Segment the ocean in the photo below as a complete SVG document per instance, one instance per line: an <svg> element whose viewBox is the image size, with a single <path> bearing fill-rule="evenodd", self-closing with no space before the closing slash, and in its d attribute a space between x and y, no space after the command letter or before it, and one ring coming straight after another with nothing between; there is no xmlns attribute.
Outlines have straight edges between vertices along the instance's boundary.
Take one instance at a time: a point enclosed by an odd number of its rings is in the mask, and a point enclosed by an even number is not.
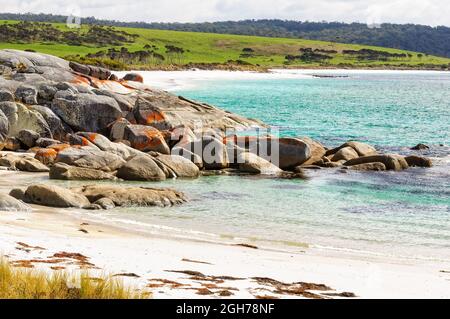
<svg viewBox="0 0 450 319"><path fill-rule="evenodd" d="M345 76L336 78L321 78L302 73L297 77L294 70L290 77L261 77L248 79L212 79L195 81L188 86L175 88L176 94L218 106L241 115L260 119L276 128L282 136L308 136L330 147L337 146L349 140L356 140L372 144L381 151L407 154L416 153L409 149L419 143L426 143L431 149L420 154L434 158L435 165L432 169L414 168L400 172L343 172L336 170L307 171L307 180L287 180L270 178L223 176L203 177L196 180L170 180L154 186L169 186L185 192L190 199L188 204L167 209L153 208L131 208L92 213L95 217L138 230L162 235L230 243L243 243L298 252L310 248L333 251L429 260L450 260L450 73L438 72L350 72L329 70L319 74ZM127 183L131 185L145 185L142 183Z"/></svg>

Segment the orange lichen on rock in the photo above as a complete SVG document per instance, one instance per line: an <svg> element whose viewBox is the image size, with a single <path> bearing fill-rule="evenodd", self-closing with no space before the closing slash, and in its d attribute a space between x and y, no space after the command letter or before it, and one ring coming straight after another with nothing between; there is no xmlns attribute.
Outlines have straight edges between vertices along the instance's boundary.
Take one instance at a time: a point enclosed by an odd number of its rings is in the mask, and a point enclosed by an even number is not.
<svg viewBox="0 0 450 319"><path fill-rule="evenodd" d="M161 132L151 129L145 129L143 133L143 135L147 138L143 139L139 139L131 143L133 148L140 150L145 150L149 148L153 148L161 145L163 140L165 140L164 137Z"/></svg>
<svg viewBox="0 0 450 319"><path fill-rule="evenodd" d="M59 152L71 147L71 145L67 144L54 144L47 147L47 148L55 150L58 154Z"/></svg>
<svg viewBox="0 0 450 319"><path fill-rule="evenodd" d="M35 155L35 159L39 160L39 161L45 165L47 165L53 163L54 163L58 153L55 149L51 148L46 148L44 149L42 148L38 150Z"/></svg>
<svg viewBox="0 0 450 319"><path fill-rule="evenodd" d="M83 76L77 75L75 75L73 81L72 79L72 84L85 85L90 86L90 82L89 79Z"/></svg>
<svg viewBox="0 0 450 319"><path fill-rule="evenodd" d="M153 111L146 115L146 124L148 124L148 125L164 121L166 120L165 116L163 112L155 111Z"/></svg>

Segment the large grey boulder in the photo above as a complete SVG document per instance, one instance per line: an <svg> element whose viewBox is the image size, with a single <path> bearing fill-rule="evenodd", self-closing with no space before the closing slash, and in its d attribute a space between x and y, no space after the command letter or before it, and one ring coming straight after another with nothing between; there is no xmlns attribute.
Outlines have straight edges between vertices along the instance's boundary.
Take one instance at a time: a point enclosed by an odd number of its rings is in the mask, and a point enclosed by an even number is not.
<svg viewBox="0 0 450 319"><path fill-rule="evenodd" d="M86 206L90 205L89 200L83 195L61 187L50 185L39 184L37 185L32 185L27 188L25 192L25 199L27 202L44 206L68 208L69 207L82 208Z"/></svg>
<svg viewBox="0 0 450 319"><path fill-rule="evenodd" d="M33 105L38 104L37 98L38 92L36 88L32 86L27 85L23 85L18 88L17 89L15 93L16 98L21 100L24 104Z"/></svg>
<svg viewBox="0 0 450 319"><path fill-rule="evenodd" d="M79 188L73 189L73 191L87 197L93 203L101 199L106 198L110 199L116 206L155 206L166 207L181 204L187 201L187 200L184 194L175 190L171 189L146 188L140 187L123 187L111 185L90 185Z"/></svg>
<svg viewBox="0 0 450 319"><path fill-rule="evenodd" d="M79 131L96 132L105 132L110 124L122 116L122 112L117 102L113 99L107 96L101 96L92 94L80 93L76 94L68 90L64 91L60 91L56 94L51 107L55 114L56 114L75 130Z"/></svg>
<svg viewBox="0 0 450 319"><path fill-rule="evenodd" d="M52 137L51 129L48 124L40 113L32 109L32 107L28 107L20 103L6 102L0 102L0 110L5 114L8 119L9 123L9 130L8 135L13 137L17 136L19 132L25 129L33 130L43 137Z"/></svg>
<svg viewBox="0 0 450 319"><path fill-rule="evenodd" d="M29 148L31 148L35 146L36 145L36 141L40 138L40 135L36 132L32 130L26 129L24 129L19 132L17 136L20 142Z"/></svg>
<svg viewBox="0 0 450 319"><path fill-rule="evenodd" d="M15 101L15 97L14 96L10 91L6 89L0 88L0 102L13 102Z"/></svg>
<svg viewBox="0 0 450 319"><path fill-rule="evenodd" d="M95 169L101 170L107 172L111 172L115 171L126 163L120 156L89 147L82 147L80 148L67 148L59 152L56 159L56 163L64 163L72 166Z"/></svg>
<svg viewBox="0 0 450 319"><path fill-rule="evenodd" d="M32 210L32 208L28 205L17 199L11 196L6 194L0 193L0 211L5 211L12 212L10 211L17 212L28 212Z"/></svg>
<svg viewBox="0 0 450 319"><path fill-rule="evenodd" d="M8 134L9 130L9 123L8 119L4 113L0 110L0 139L3 141Z"/></svg>
<svg viewBox="0 0 450 319"><path fill-rule="evenodd" d="M31 110L35 111L42 115L42 116L48 125L52 134L54 139L55 138L61 139L63 138L65 133L65 129L61 120L49 107L38 105L32 105Z"/></svg>
<svg viewBox="0 0 450 319"><path fill-rule="evenodd" d="M166 175L164 171L158 165L149 155L144 155L140 156L137 156L128 161L127 163L118 169L117 173L117 177L121 178L125 180L138 181L162 181L166 179Z"/></svg>
<svg viewBox="0 0 450 319"><path fill-rule="evenodd" d="M96 169L85 168L72 166L62 163L57 163L50 168L49 175L50 179L63 180L116 180L117 178L113 175L109 173L104 172L100 170Z"/></svg>

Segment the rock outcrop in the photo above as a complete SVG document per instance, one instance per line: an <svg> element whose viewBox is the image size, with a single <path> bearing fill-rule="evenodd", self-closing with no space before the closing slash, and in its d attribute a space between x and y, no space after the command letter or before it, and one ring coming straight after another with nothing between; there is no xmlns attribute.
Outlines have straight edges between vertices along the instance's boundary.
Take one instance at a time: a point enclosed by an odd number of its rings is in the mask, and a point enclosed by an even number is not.
<svg viewBox="0 0 450 319"><path fill-rule="evenodd" d="M183 193L170 189L145 188L141 187L125 187L101 185L90 185L74 189L72 191L87 197L93 203L105 198L110 200L117 206L155 206L164 207L182 204L188 200Z"/></svg>

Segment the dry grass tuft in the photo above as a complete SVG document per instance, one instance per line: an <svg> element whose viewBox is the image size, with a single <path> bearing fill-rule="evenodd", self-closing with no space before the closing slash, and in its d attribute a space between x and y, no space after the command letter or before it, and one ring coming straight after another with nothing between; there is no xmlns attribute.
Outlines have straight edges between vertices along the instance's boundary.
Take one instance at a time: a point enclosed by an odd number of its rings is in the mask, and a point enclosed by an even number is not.
<svg viewBox="0 0 450 319"><path fill-rule="evenodd" d="M86 273L69 273L65 271L58 271L51 274L42 270L17 268L13 267L5 260L0 257L0 299L140 299L148 297L148 294L124 286L123 282L118 279L106 276L99 278L92 278Z"/></svg>

